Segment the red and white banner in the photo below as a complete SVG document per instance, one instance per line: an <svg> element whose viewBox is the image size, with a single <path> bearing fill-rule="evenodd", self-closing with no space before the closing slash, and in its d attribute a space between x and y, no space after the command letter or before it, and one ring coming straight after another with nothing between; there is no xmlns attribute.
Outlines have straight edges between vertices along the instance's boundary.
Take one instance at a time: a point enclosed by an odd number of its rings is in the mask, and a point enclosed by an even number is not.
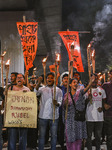
<svg viewBox="0 0 112 150"><path fill-rule="evenodd" d="M36 22L17 22L17 25L18 31L20 35L22 45L23 51L24 60L26 68L26 70L29 70L29 68L33 67L33 62L35 58L37 49L38 39L37 39L38 23Z"/></svg>
<svg viewBox="0 0 112 150"><path fill-rule="evenodd" d="M62 32L58 32L58 33L61 37L63 41L68 52L69 59L71 62L71 46L73 42L74 48L73 53L72 57L73 55L73 67L74 67L76 68L78 72L84 72L82 61L80 49L79 39L79 35L77 31L60 31Z"/></svg>

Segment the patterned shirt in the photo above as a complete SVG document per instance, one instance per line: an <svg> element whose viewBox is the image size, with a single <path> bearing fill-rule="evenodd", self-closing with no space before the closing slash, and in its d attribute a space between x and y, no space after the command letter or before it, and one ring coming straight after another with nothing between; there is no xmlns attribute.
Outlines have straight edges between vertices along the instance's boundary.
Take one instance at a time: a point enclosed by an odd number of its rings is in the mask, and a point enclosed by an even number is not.
<svg viewBox="0 0 112 150"><path fill-rule="evenodd" d="M69 103L68 107L67 120L65 122L65 131L67 142L73 142L77 140L84 139L88 138L87 137L86 127L86 123L84 120L83 122L74 120L75 114L75 110L70 94L68 96L68 103ZM76 109L82 111L85 109L85 100L83 96L84 94L84 90L77 90L75 94L74 96L73 94L73 100L75 101ZM67 96L65 93L64 100L65 101L67 97Z"/></svg>

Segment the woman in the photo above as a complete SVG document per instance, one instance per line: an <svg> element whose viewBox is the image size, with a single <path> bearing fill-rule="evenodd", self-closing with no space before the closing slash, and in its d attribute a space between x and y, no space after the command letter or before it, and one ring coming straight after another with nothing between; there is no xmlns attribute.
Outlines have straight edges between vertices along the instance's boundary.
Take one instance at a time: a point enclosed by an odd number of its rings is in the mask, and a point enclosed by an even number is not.
<svg viewBox="0 0 112 150"><path fill-rule="evenodd" d="M86 122L84 121L77 121L74 119L75 115L75 109L74 105L72 101L72 97L75 103L76 109L82 111L85 109L85 104L83 96L87 91L91 85L94 80L94 76L93 76L90 81L88 85L85 89L77 90L78 80L76 79L71 79L70 84L70 92L68 94L68 109L67 118L65 122L65 128L66 142L67 150L81 150L82 142L82 140L87 138L86 127ZM66 106L67 102L67 92L64 97L64 102L63 100L64 107Z"/></svg>

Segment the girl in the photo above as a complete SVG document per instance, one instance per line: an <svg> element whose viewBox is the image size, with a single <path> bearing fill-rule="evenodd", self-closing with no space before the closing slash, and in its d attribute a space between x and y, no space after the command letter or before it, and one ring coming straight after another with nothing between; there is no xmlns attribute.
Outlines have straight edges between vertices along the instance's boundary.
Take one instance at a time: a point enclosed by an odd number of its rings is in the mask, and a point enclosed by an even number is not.
<svg viewBox="0 0 112 150"><path fill-rule="evenodd" d="M65 128L66 142L67 150L81 150L82 142L82 140L87 138L86 126L86 122L84 121L77 121L74 119L75 115L75 107L76 107L77 110L82 111L85 109L85 98L84 100L83 96L87 91L90 87L95 78L93 75L88 85L85 89L77 90L78 80L76 79L71 79L70 84L70 92L68 94L68 109L67 118L65 122ZM67 103L67 92L64 97L64 103L63 101L64 107L65 107ZM73 100L75 102L75 106L74 108Z"/></svg>

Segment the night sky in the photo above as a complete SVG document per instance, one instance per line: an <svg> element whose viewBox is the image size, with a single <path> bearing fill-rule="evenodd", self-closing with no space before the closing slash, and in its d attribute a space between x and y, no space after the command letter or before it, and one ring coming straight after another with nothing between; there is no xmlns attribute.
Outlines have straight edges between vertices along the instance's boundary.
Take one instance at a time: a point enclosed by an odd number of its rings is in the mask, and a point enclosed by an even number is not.
<svg viewBox="0 0 112 150"><path fill-rule="evenodd" d="M85 71L86 74L87 72L87 54L86 50L88 45L90 42L90 41L94 41L93 46L95 48L96 52L96 72L102 72L106 70L104 69L110 69L111 66L112 68L112 0L63 0L62 9L62 27L63 31L68 29L71 31L89 31L92 33L88 34L81 34L79 35L80 39L81 52L83 64Z"/></svg>

